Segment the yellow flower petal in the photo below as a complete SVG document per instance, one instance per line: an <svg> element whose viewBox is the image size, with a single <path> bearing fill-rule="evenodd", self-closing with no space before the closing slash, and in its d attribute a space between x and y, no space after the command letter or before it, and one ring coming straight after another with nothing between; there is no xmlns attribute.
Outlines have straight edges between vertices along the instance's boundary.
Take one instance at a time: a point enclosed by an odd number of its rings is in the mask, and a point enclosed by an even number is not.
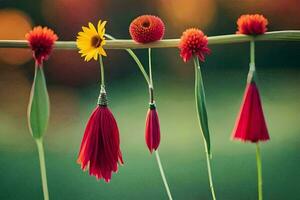
<svg viewBox="0 0 300 200"><path fill-rule="evenodd" d="M108 56L107 55L105 51L102 47L99 47L98 50L99 54L104 56Z"/></svg>
<svg viewBox="0 0 300 200"><path fill-rule="evenodd" d="M88 23L90 29L94 34L98 34L98 33L94 25L90 22L89 21L89 25Z"/></svg>
<svg viewBox="0 0 300 200"><path fill-rule="evenodd" d="M98 27L98 33L99 35L103 35L103 33L105 32L105 28L104 28L107 22L108 21L103 21L102 24L100 20L98 23L97 29ZM102 31L104 30L104 32Z"/></svg>

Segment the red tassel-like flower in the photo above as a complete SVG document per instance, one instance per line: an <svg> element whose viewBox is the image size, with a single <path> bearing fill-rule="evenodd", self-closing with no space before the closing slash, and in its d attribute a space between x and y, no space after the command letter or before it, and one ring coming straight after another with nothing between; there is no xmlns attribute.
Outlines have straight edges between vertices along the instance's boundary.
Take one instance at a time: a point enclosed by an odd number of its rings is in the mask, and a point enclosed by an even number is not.
<svg viewBox="0 0 300 200"><path fill-rule="evenodd" d="M160 125L158 115L155 104L150 104L150 107L147 114L146 120L145 137L146 143L150 152L152 153L154 149L156 151L160 143Z"/></svg>
<svg viewBox="0 0 300 200"><path fill-rule="evenodd" d="M133 20L130 25L129 30L132 39L139 43L147 43L157 41L163 38L165 30L165 26L162 20L158 17L151 15L142 15Z"/></svg>
<svg viewBox="0 0 300 200"><path fill-rule="evenodd" d="M118 163L123 164L122 154L120 148L119 130L115 119L111 111L107 106L106 95L105 93L101 93L99 98L100 102L96 109L93 112L87 124L81 144L79 153L77 161L81 166L82 170L89 168L89 174L94 176L98 179L102 178L107 182L109 182L112 176L112 172L117 172L118 168Z"/></svg>
<svg viewBox="0 0 300 200"><path fill-rule="evenodd" d="M259 141L264 141L269 140L269 136L265 120L261 103L259 92L255 82L252 82L247 84L245 93L239 116L236 122L235 128L232 135L233 139L244 141L249 141L255 143Z"/></svg>
<svg viewBox="0 0 300 200"><path fill-rule="evenodd" d="M183 32L183 34L181 37L179 45L180 52L180 56L183 58L184 62L187 62L191 57L195 55L196 56L203 62L205 61L205 55L210 53L210 49L208 47L208 41L207 37L201 30L194 28L190 28Z"/></svg>
<svg viewBox="0 0 300 200"><path fill-rule="evenodd" d="M32 49L34 58L37 64L40 65L42 64L43 60L47 60L53 48L54 43L58 38L56 34L50 29L46 27L43 28L40 26L34 28L28 33L25 36L28 41L31 48Z"/></svg>
<svg viewBox="0 0 300 200"><path fill-rule="evenodd" d="M254 35L264 34L267 30L268 21L263 15L255 14L250 15L248 14L249 15L244 15L240 16L238 20L237 19L238 31L235 33L239 34Z"/></svg>

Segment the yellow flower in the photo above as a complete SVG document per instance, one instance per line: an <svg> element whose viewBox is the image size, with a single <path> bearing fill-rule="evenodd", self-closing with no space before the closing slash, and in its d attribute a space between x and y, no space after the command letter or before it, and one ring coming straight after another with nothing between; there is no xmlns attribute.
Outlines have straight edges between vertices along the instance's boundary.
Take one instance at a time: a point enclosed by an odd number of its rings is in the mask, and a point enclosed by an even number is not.
<svg viewBox="0 0 300 200"><path fill-rule="evenodd" d="M81 57L85 57L85 61L90 61L93 57L95 61L96 60L98 59L98 54L99 56L101 55L106 56L106 52L104 51L103 46L106 43L104 35L105 33L105 28L106 20L101 23L100 19L97 26L98 31L92 23L89 22L88 27L84 27L83 25L82 29L83 31L78 33L77 39L76 42L77 46L80 50L79 53L82 53Z"/></svg>

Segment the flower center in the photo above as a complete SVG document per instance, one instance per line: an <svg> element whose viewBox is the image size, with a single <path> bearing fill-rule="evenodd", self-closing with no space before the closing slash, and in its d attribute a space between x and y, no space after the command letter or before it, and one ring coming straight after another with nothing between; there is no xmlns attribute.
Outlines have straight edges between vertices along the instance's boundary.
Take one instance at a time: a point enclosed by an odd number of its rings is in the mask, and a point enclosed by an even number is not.
<svg viewBox="0 0 300 200"><path fill-rule="evenodd" d="M142 23L142 25L145 29L146 28L150 27L150 21L146 20Z"/></svg>
<svg viewBox="0 0 300 200"><path fill-rule="evenodd" d="M94 35L91 39L91 45L96 48L98 48L101 44L102 40L97 34L95 37Z"/></svg>

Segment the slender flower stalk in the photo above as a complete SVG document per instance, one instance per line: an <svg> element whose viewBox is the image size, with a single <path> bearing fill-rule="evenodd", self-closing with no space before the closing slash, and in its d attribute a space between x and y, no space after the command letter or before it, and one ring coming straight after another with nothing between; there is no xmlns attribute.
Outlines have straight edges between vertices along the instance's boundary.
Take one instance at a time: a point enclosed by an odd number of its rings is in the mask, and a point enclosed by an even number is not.
<svg viewBox="0 0 300 200"><path fill-rule="evenodd" d="M258 200L263 200L263 187L262 170L262 164L260 152L260 149L258 141L256 143L256 153L257 171L258 189ZM251 67L253 68L249 70L252 71L252 73L255 73L255 42L252 40L250 43L250 69ZM253 77L253 74L252 75Z"/></svg>
<svg viewBox="0 0 300 200"><path fill-rule="evenodd" d="M168 196L169 200L172 200L173 199L169 188L169 185L166 178L163 167L162 166L158 150L158 146L159 142L158 143L155 147L154 151L155 151L156 158L161 175L166 191ZM151 53L151 48L148 49L148 53L149 71L150 83L149 87L150 93L150 108L151 106L152 105L156 106L155 105L153 94L154 90L153 84L152 73ZM158 136L159 138L160 136L160 132ZM154 135L154 137L158 137L156 136ZM152 149L149 150L152 151ZM159 127L158 128L159 130Z"/></svg>
<svg viewBox="0 0 300 200"><path fill-rule="evenodd" d="M205 108L205 97L203 81L202 77L201 70L198 58L195 56L194 56L195 76L195 91L196 107L197 115L200 129L203 133L203 125L201 124L201 120L203 120L199 117L202 116L203 118L207 118L206 113L207 112L203 112L206 114L201 114L199 111L199 107L197 99L198 99L199 93L200 92L202 91L203 95L203 104ZM211 169L211 162L210 164L211 156L210 151L209 151L206 139L203 136L205 150L207 166L209 181L209 185L210 187L213 200L216 200L216 197L214 189L212 174Z"/></svg>
<svg viewBox="0 0 300 200"><path fill-rule="evenodd" d="M138 58L134 52L130 49L125 49L133 59L135 61L144 77L146 82L147 82L149 88L150 102L154 103L154 97L153 93L154 89L153 86L152 71L151 54L151 50L149 47L148 52L149 76L147 73L143 65ZM173 200L169 187L164 171L163 166L162 166L158 150L157 151L158 146L157 145L155 152L156 158L160 172L166 191L168 196L169 200ZM118 40L112 36L108 34L105 34L106 37L112 40Z"/></svg>
<svg viewBox="0 0 300 200"><path fill-rule="evenodd" d="M44 200L49 200L49 196L47 180L46 170L45 157L44 149L43 144L43 140L41 139L37 139L36 142L39 156L40 166L41 176L42 180L42 184L43 190Z"/></svg>
<svg viewBox="0 0 300 200"><path fill-rule="evenodd" d="M36 143L39 156L42 185L44 200L49 200L49 195L48 188L46 171L45 156L43 144L43 136L46 131L48 124L49 119L50 111L49 97L47 89L46 82L43 70L43 62L48 59L52 51L54 43L58 38L56 34L50 29L46 27L37 26L32 30L25 35L29 46L31 48L35 62L35 73L31 91L30 96L28 107L28 126L31 134Z"/></svg>
<svg viewBox="0 0 300 200"><path fill-rule="evenodd" d="M205 96L204 87L199 60L203 62L205 61L205 55L212 53L208 47L208 42L207 37L201 30L194 28L190 28L185 30L182 35L179 43L180 55L184 62L188 62L192 58L193 58L195 70L195 99L197 116L200 130L202 134L203 139L205 148L206 158L208 171L209 183L213 200L217 199L216 197L214 189L212 176L210 158L211 160L211 151L210 134L208 124L208 120L206 106L206 100Z"/></svg>
<svg viewBox="0 0 300 200"><path fill-rule="evenodd" d="M260 152L259 142L263 141L267 141L270 139L265 120L260 97L259 92L256 81L255 52L255 43L254 41L257 35L264 34L267 29L268 20L261 15L256 14L254 15L243 15L237 20L238 28L237 34L243 33L244 34L252 35L252 39L250 41L250 58L249 71L247 80L247 84L240 112L238 117L236 121L235 127L232 134L232 138L236 140L240 140L244 142L250 142L256 144L256 154L257 170L258 192L258 200L263 200L263 189L262 168L262 164Z"/></svg>

